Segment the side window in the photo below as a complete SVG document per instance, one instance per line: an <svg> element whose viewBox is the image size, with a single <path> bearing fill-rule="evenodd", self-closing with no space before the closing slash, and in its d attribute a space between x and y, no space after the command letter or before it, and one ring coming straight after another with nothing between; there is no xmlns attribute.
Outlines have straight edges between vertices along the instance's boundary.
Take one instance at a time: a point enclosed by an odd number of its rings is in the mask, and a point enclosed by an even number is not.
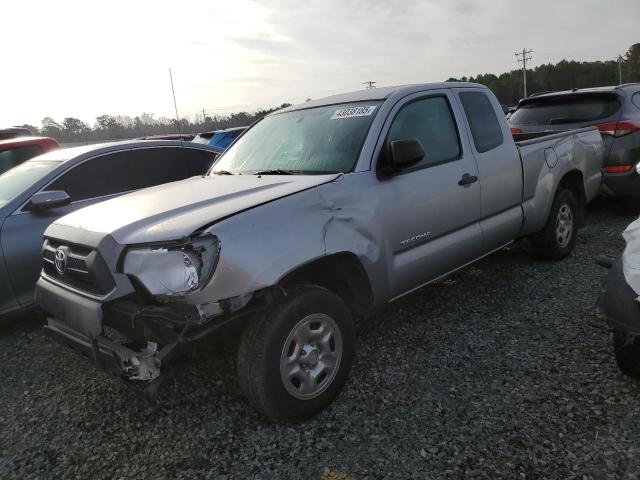
<svg viewBox="0 0 640 480"><path fill-rule="evenodd" d="M459 95L463 108L467 117L476 149L479 153L483 153L495 148L503 143L503 136L500 124L490 101L484 93L475 91L469 91L467 92L461 92Z"/></svg>
<svg viewBox="0 0 640 480"><path fill-rule="evenodd" d="M76 201L135 190L180 180L206 173L215 158L215 153L186 148L157 147L113 153L91 159L73 168L51 184L46 190L65 190L70 196L72 201Z"/></svg>
<svg viewBox="0 0 640 480"><path fill-rule="evenodd" d="M29 159L41 154L42 152L41 148L36 145L29 145L7 149L9 150L0 151L0 174L20 164Z"/></svg>
<svg viewBox="0 0 640 480"><path fill-rule="evenodd" d="M640 92L636 92L632 97L632 101L636 107L640 109Z"/></svg>
<svg viewBox="0 0 640 480"><path fill-rule="evenodd" d="M410 103L401 108L394 119L387 136L387 143L396 140L415 138L421 142L426 152L425 158L414 168L422 168L455 159L460 156L461 151L457 129L453 115L447 99L443 96L437 96L418 100Z"/></svg>
<svg viewBox="0 0 640 480"><path fill-rule="evenodd" d="M160 147L131 152L130 160L138 171L141 182L137 188L143 188L181 180L206 173L213 163L216 153L188 148L182 148Z"/></svg>
<svg viewBox="0 0 640 480"><path fill-rule="evenodd" d="M68 193L72 201L76 201L129 191L136 188L137 180L135 171L127 160L130 152L118 152L97 157L86 161L72 168L48 186L46 190L63 190Z"/></svg>

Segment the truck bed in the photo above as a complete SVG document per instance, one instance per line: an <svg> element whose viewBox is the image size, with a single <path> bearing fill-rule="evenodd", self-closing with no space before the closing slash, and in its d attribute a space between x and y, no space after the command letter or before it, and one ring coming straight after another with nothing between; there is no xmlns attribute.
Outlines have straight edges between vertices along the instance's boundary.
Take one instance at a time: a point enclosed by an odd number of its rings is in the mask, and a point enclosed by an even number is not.
<svg viewBox="0 0 640 480"><path fill-rule="evenodd" d="M586 202L592 200L598 193L601 183L602 139L596 127L588 127L564 132L550 134L516 142L522 163L523 175L523 208L525 217L524 234L535 232L543 226L548 214L558 182L566 174L574 170L582 179Z"/></svg>

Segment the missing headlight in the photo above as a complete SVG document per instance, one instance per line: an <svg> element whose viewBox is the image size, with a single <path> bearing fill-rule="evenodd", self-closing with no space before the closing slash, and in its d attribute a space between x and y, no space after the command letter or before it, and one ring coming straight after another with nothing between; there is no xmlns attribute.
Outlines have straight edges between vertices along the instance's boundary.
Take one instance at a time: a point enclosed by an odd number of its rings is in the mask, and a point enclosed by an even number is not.
<svg viewBox="0 0 640 480"><path fill-rule="evenodd" d="M220 247L217 237L210 235L205 235L174 246L150 246L139 248L133 247L127 252L124 262L123 272L136 278L151 296L166 297L179 297L200 289L209 282L217 264Z"/></svg>

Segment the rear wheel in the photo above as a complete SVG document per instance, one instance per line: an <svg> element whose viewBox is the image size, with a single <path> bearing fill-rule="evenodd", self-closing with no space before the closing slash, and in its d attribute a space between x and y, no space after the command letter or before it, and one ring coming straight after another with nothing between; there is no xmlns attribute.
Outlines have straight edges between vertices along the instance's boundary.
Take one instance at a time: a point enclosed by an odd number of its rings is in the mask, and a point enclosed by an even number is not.
<svg viewBox="0 0 640 480"><path fill-rule="evenodd" d="M621 372L630 377L640 380L640 337L632 335L626 332L618 330L614 330L613 339L616 362Z"/></svg>
<svg viewBox="0 0 640 480"><path fill-rule="evenodd" d="M546 224L543 230L531 237L533 247L535 252L538 257L549 260L560 260L568 256L574 247L577 235L578 203L573 193L567 189L562 189L556 195Z"/></svg>
<svg viewBox="0 0 640 480"><path fill-rule="evenodd" d="M246 396L256 409L270 418L291 422L300 421L315 415L327 406L337 396L348 377L355 349L355 336L351 313L341 298L328 290L315 286L301 286L293 289L273 308L265 318L254 321L243 334L238 354L238 377L240 385Z"/></svg>

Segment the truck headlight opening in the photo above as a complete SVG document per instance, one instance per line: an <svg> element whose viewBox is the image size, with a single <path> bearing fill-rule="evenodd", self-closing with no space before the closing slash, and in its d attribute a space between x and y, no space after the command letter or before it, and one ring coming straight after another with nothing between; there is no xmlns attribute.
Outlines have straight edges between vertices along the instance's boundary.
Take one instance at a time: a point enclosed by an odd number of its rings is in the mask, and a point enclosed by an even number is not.
<svg viewBox="0 0 640 480"><path fill-rule="evenodd" d="M133 277L143 286L150 295L166 299L173 297L182 297L202 289L209 281L215 270L219 256L220 244L216 236L206 235L179 244L138 247L131 247L126 254L123 269L124 273Z"/></svg>

